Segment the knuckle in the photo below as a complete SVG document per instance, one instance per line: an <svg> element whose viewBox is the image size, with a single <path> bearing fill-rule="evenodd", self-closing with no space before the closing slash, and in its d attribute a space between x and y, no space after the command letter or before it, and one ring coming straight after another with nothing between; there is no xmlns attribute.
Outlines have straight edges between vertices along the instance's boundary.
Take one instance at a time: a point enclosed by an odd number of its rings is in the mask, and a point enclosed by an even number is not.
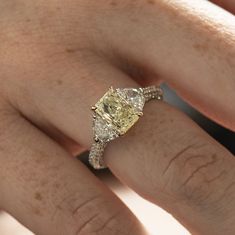
<svg viewBox="0 0 235 235"><path fill-rule="evenodd" d="M108 216L104 216L98 213L91 216L76 230L76 235L95 234L117 234L118 232L118 216L119 212L115 213Z"/></svg>
<svg viewBox="0 0 235 235"><path fill-rule="evenodd" d="M57 207L55 214L57 214L55 219L60 219L61 213L66 213L70 225L68 229L70 234L77 235L86 235L90 234L94 235L113 234L119 234L118 232L120 225L119 220L119 214L121 214L121 211L112 206L110 202L104 198L104 196L98 194L87 198L84 198L81 202L81 197L79 200L79 196L73 193L73 196L69 196L60 203Z"/></svg>
<svg viewBox="0 0 235 235"><path fill-rule="evenodd" d="M212 152L211 148L206 145L189 145L183 149L173 156L163 171L163 176L168 178L167 186L165 184L165 189L172 195L176 195L179 200L185 200L191 203L202 203L208 200L211 196L215 186L215 182L221 179L224 173L220 168L223 158L216 153Z"/></svg>
<svg viewBox="0 0 235 235"><path fill-rule="evenodd" d="M211 174L212 173L213 165L216 164L217 160L217 156L216 155L212 155L209 159L206 157L207 159L202 161L196 165L189 167L185 169L185 176L179 181L181 181L180 185L178 189L180 194L184 194L182 196L191 201L196 202L200 201L200 202L204 201L206 197L208 197L211 192L211 189L205 179L207 174ZM194 157L197 158L197 156Z"/></svg>

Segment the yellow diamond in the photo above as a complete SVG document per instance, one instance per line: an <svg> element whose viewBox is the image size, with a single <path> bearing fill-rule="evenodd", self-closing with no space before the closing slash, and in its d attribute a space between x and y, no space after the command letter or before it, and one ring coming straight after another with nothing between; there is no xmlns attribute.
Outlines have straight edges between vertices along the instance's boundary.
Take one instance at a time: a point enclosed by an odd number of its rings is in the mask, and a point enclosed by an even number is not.
<svg viewBox="0 0 235 235"><path fill-rule="evenodd" d="M111 88L98 102L95 106L96 108L96 113L103 117L106 121L112 124L114 128L118 131L119 134L124 134L136 123L139 118L139 116L136 110L136 109L126 102L123 98L118 95L116 91Z"/></svg>

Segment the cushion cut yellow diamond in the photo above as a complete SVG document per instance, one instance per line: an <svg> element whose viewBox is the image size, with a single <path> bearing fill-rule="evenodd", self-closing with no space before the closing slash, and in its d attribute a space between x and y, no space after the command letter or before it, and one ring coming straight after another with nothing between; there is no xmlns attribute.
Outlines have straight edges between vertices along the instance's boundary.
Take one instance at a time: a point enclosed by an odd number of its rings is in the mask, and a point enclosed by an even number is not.
<svg viewBox="0 0 235 235"><path fill-rule="evenodd" d="M125 134L138 120L139 118L138 111L137 113L136 109L129 104L121 97L118 94L114 89L110 88L108 92L101 98L95 106L95 112L105 119L107 122L111 123L118 133L121 135Z"/></svg>

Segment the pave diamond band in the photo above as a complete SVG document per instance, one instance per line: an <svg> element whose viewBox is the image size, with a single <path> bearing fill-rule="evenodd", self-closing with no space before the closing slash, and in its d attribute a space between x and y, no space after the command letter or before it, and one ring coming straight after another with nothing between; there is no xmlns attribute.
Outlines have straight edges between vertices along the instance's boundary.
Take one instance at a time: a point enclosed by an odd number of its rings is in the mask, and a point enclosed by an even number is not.
<svg viewBox="0 0 235 235"><path fill-rule="evenodd" d="M101 169L106 168L103 157L104 150L108 142L126 133L138 120L143 114L143 110L145 103L152 99L163 100L163 92L161 88L156 86L151 86L144 88L133 88L115 89L111 87L99 101L95 105L92 109L94 112L93 120L94 142L92 145L89 155L89 162L91 166L96 169Z"/></svg>

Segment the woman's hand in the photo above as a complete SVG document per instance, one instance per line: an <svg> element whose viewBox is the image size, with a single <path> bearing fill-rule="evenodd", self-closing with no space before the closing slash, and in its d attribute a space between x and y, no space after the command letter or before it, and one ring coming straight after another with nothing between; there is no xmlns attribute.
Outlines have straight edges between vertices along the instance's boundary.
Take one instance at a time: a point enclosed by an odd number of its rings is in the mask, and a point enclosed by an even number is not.
<svg viewBox="0 0 235 235"><path fill-rule="evenodd" d="M235 17L230 13L207 1L199 0L122 0L73 0L29 1L1 0L0 5L1 12L0 19L0 76L1 82L0 93L0 207L9 212L35 233L41 235L51 234L84 235L98 234L109 235L145 234L144 230L137 220L118 198L95 177L83 164L72 157L90 147L92 140L92 117L90 108L104 93L110 87L131 87L158 83L163 80L178 91L181 96L209 117L235 131ZM146 106L145 115L135 127L124 137L109 145L105 154L106 163L115 175L141 195L169 211L194 234L232 235L235 231L235 160L231 154L202 130L184 114L165 103L151 102ZM234 10L234 0L226 0L224 7Z"/></svg>

